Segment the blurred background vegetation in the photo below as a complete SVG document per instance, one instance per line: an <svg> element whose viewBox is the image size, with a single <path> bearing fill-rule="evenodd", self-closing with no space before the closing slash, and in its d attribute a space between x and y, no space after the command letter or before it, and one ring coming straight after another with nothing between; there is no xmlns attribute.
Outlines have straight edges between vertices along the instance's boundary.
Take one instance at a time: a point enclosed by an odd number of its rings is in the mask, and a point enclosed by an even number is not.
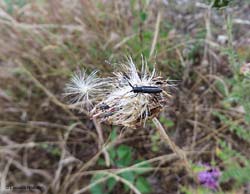
<svg viewBox="0 0 250 194"><path fill-rule="evenodd" d="M137 0L1 0L0 5L0 163L1 188L8 186L33 185L40 186L44 193L83 193L100 194L151 193L155 194L178 193L250 193L250 81L249 72L243 73L239 70L250 61L250 2L246 0L206 0L202 1L186 0ZM95 69L102 70L102 76L110 75L120 61L124 60L124 56L131 55L139 67L142 53L151 68L156 67L163 77L172 80L176 85L172 92L173 99L159 117L167 132L175 143L185 151L195 173L200 163L209 164L218 168L222 173L217 191L211 191L199 184L185 172L182 162L162 140L150 121L146 126L135 130L116 126L100 125L68 105L62 94L65 86L73 72L84 68L89 72ZM108 152L103 155L103 148ZM32 192L41 193L38 189Z"/></svg>

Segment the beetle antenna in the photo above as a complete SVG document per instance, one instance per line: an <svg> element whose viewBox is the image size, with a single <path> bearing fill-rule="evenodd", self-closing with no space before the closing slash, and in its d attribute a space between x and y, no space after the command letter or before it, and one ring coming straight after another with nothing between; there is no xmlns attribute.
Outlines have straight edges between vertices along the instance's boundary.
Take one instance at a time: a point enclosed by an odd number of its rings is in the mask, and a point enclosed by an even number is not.
<svg viewBox="0 0 250 194"><path fill-rule="evenodd" d="M134 88L130 82L129 81L126 75L124 77L127 81L130 86L134 89Z"/></svg>
<svg viewBox="0 0 250 194"><path fill-rule="evenodd" d="M134 88L131 83L127 80L130 86L134 89Z"/></svg>

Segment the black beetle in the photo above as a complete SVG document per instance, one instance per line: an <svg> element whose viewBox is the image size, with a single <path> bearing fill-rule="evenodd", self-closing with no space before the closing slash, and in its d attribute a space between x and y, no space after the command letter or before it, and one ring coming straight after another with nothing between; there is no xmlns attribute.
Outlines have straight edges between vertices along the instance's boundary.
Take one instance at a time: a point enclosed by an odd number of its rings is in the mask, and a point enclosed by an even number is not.
<svg viewBox="0 0 250 194"><path fill-rule="evenodd" d="M163 90L160 88L156 86L132 86L132 84L127 80L129 84L132 88L131 92L138 93L161 93Z"/></svg>

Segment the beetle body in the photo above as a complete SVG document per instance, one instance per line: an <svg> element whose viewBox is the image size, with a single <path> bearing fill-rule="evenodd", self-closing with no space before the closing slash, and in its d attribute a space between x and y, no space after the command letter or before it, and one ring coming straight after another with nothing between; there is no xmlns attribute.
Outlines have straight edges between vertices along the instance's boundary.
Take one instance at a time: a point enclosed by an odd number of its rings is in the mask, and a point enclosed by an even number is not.
<svg viewBox="0 0 250 194"><path fill-rule="evenodd" d="M132 88L131 92L138 93L149 93L153 94L152 93L156 94L157 93L161 93L163 90L160 88L156 86L134 86L127 80L129 84Z"/></svg>
<svg viewBox="0 0 250 194"><path fill-rule="evenodd" d="M137 87L132 87L132 91L135 93L161 93L162 91L162 89L156 86L139 86L141 87L135 86Z"/></svg>

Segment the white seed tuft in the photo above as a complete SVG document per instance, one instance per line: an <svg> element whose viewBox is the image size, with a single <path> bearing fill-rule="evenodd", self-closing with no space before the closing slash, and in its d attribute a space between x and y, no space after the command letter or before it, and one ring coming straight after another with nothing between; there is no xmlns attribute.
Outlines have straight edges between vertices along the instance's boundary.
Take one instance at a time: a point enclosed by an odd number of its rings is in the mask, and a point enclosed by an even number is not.
<svg viewBox="0 0 250 194"><path fill-rule="evenodd" d="M109 80L107 79L98 78L96 75L98 71L94 71L89 75L86 74L86 71L82 71L77 73L72 76L70 83L66 84L66 86L64 95L69 97L72 104L80 104L81 108L83 108L89 110L93 108L93 103L101 99L101 98L109 85L110 87Z"/></svg>

